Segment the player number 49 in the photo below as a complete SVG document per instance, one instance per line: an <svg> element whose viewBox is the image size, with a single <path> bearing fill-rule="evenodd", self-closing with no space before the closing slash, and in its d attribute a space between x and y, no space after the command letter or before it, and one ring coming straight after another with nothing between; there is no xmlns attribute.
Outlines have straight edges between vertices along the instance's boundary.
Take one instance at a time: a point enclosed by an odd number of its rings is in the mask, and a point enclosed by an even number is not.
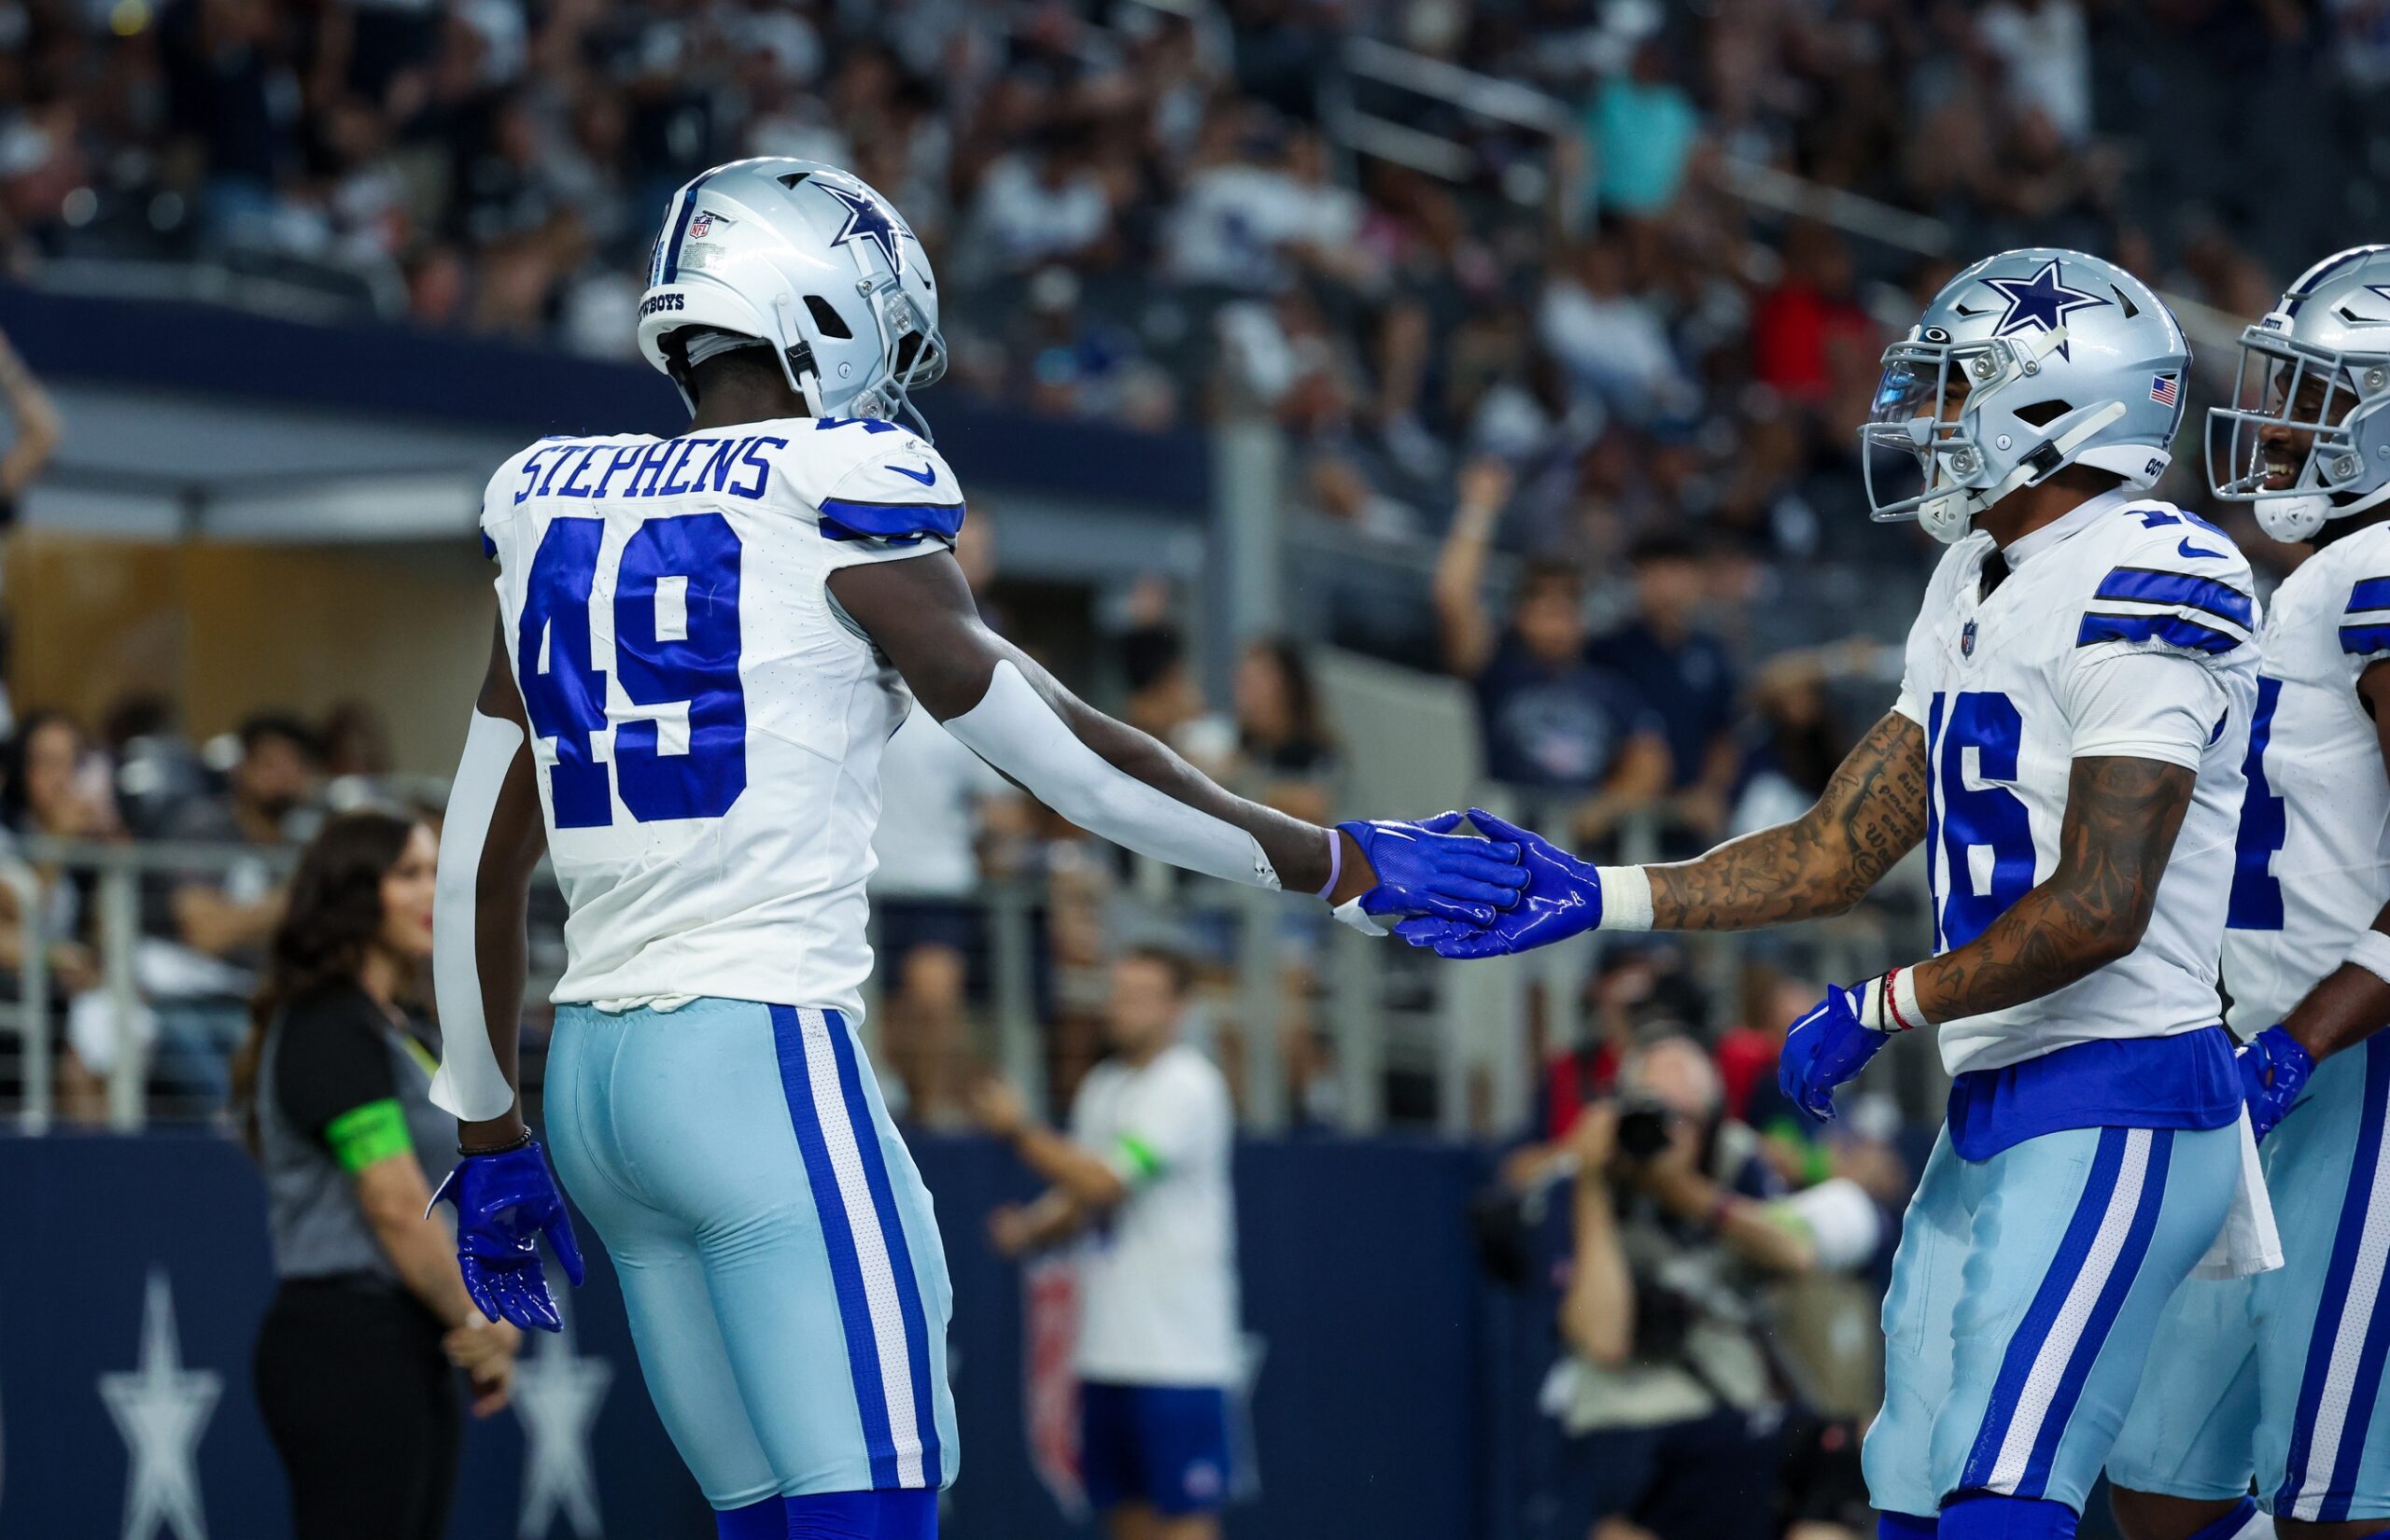
<svg viewBox="0 0 2390 1540"><path fill-rule="evenodd" d="M741 543L723 514L708 512L648 520L625 542L612 588L614 655L609 660L626 700L636 707L686 707L686 751L666 752L658 717L624 721L613 733L612 760L623 805L638 822L720 817L746 788L745 703L739 674ZM594 517L553 519L532 561L517 630L517 675L533 734L556 745L549 789L557 829L604 827L615 821L608 765L592 755L593 737L607 728L607 669L594 654L591 613L605 525Z"/></svg>

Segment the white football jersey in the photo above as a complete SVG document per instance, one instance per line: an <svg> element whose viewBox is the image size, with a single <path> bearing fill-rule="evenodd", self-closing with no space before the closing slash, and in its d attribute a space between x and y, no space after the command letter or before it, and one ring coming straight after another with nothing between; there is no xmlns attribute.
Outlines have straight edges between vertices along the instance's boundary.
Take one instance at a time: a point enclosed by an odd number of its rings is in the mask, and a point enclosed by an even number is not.
<svg viewBox="0 0 2390 1540"><path fill-rule="evenodd" d="M480 524L495 563L501 620L527 713L553 863L569 908L558 1002L630 1002L704 995L841 1010L856 1019L869 966L865 887L879 805L879 753L911 705L902 679L832 603L826 579L839 567L949 549L964 508L950 469L919 435L875 419L795 418L664 439L640 435L545 439L507 461L489 483Z"/></svg>
<svg viewBox="0 0 2390 1540"><path fill-rule="evenodd" d="M2356 679L2370 663L2390 656L2390 525L2377 525L2332 541L2296 569L2276 590L2260 635L2264 659L2245 766L2248 780L2224 943L2224 978L2232 1000L2231 1025L2243 1038L2280 1021L2317 981L2333 971L2390 895L2390 794L2374 723L2356 693Z"/></svg>
<svg viewBox="0 0 2390 1540"><path fill-rule="evenodd" d="M2243 782L2242 765L2256 693L2256 606L2248 564L2226 535L2172 506L2119 490L2091 500L2009 548L2010 575L1986 598L1978 595L1991 538L1979 532L1953 545L1938 566L1908 640L1899 710L1926 730L1931 790L1927 847L1938 954L1966 945L2056 867L2074 758L2139 756L2194 768L2197 786L2139 948L2074 984L2009 1009L1940 1025L1942 1057L1950 1072L2002 1068L2081 1042L2175 1035L2219 1022L2218 959Z"/></svg>

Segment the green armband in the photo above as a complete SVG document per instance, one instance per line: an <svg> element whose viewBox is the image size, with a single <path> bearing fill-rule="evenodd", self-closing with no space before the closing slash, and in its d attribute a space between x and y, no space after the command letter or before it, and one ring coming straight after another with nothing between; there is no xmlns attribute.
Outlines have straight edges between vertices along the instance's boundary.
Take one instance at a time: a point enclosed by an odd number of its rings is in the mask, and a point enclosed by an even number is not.
<svg viewBox="0 0 2390 1540"><path fill-rule="evenodd" d="M352 1175L371 1165L393 1155L413 1153L412 1141L402 1107L395 1098L386 1098L360 1105L333 1119L326 1126L325 1138L339 1166Z"/></svg>
<svg viewBox="0 0 2390 1540"><path fill-rule="evenodd" d="M1768 1136L1796 1144L1800 1148L1803 1185L1811 1187L1834 1175L1833 1152L1817 1139L1813 1131L1788 1115L1772 1120L1764 1131Z"/></svg>
<svg viewBox="0 0 2390 1540"><path fill-rule="evenodd" d="M1118 1142L1120 1155L1131 1175L1139 1180L1149 1180L1160 1174L1163 1166L1160 1156L1148 1143L1132 1135L1122 1135Z"/></svg>

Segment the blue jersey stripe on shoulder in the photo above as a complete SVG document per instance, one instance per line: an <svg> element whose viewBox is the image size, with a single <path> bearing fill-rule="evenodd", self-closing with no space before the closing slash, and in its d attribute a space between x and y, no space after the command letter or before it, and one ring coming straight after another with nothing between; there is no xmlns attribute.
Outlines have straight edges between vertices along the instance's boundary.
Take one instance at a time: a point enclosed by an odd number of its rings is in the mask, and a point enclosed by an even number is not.
<svg viewBox="0 0 2390 1540"><path fill-rule="evenodd" d="M484 555L489 560L496 561L499 554L498 548L494 540L485 530L480 535L480 541Z"/></svg>
<svg viewBox="0 0 2390 1540"><path fill-rule="evenodd" d="M2337 630L2342 651L2355 655L2365 655L2390 650L2390 624L2343 625Z"/></svg>
<svg viewBox="0 0 2390 1540"><path fill-rule="evenodd" d="M2346 609L2351 612L2378 609L2390 608L2390 577L2377 577L2362 580L2354 584Z"/></svg>
<svg viewBox="0 0 2390 1540"><path fill-rule="evenodd" d="M2077 646L2086 646L2112 640L2141 642L2155 640L2178 649L2221 655L2242 644L2241 638L2177 615L2137 615L2088 610L2083 617L2078 632Z"/></svg>
<svg viewBox="0 0 2390 1540"><path fill-rule="evenodd" d="M2244 627L2253 623L2254 609L2251 597L2223 581L2196 575L2151 568L2123 567L2112 570L2100 583L2096 596L2101 598L2181 605L2207 610Z"/></svg>
<svg viewBox="0 0 2390 1540"><path fill-rule="evenodd" d="M956 538L965 514L965 504L906 503L891 504L827 498L819 505L823 537L834 539L876 539L898 540L934 535L949 540Z"/></svg>

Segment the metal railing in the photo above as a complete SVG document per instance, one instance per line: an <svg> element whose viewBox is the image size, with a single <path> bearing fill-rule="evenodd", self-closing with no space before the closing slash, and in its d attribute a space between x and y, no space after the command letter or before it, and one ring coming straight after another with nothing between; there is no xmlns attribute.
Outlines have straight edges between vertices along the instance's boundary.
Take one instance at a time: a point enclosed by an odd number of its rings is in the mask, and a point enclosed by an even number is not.
<svg viewBox="0 0 2390 1540"><path fill-rule="evenodd" d="M1106 942L1140 932L1210 938L1190 946L1207 979L1199 1008L1239 1040L1235 1086L1242 1122L1263 1132L1308 1120L1360 1135L1401 1124L1455 1137L1504 1137L1529 1125L1539 1068L1534 1044L1558 1052L1590 1040L1586 984L1619 937L1593 934L1518 959L1455 966L1343 928L1281 894L1188 879L1133 859L1109 902L1143 910L1138 924L1105 916ZM105 1023L104 1112L81 1120L129 1132L154 1121L227 1122L229 1108L192 1100L156 1082L158 1029L144 1024L155 1005L139 978L144 883L219 876L261 861L284 873L295 850L178 843L102 844L32 838L0 870L0 884L14 901L21 965L0 984L0 1125L38 1135L66 1123L58 1090L74 1049L62 1043L66 1007ZM988 884L963 902L977 924L983 986L967 1009L966 1069L996 1068L1058 1113L1048 1088L1073 1068L1061 1029L1070 998L1093 999L1095 960L1065 961L1039 923L1057 901L1035 886L1018 881ZM1889 962L1883 926L1864 920L1803 927L1793 944L1821 977L1863 977ZM63 998L48 949L64 939L43 929L58 883L87 892L95 979L72 1001ZM1712 1029L1734 1015L1747 948L1741 937L1679 937L1712 1016L1686 1026ZM560 903L535 903L525 1075L527 1097L540 1088L541 1001L561 969ZM866 1034L885 1080L901 1072L888 1031L891 958L885 956L865 1011ZM1289 1016L1325 1050L1329 1065L1300 1104L1280 1027ZM1624 829L1619 858L1648 861L1658 854L1658 829L1646 819ZM1920 1112L1937 1089L1921 1082L1905 1099ZM875 904L875 944L883 926L884 903Z"/></svg>
<svg viewBox="0 0 2390 1540"><path fill-rule="evenodd" d="M136 976L137 949L142 939L142 884L146 881L223 874L261 863L279 875L296 860L293 849L182 842L105 843L31 836L19 843L12 861L0 866L0 881L15 902L19 945L12 999L0 1008L0 1030L16 1038L17 1126L25 1132L42 1133L59 1121L59 1004L50 948L77 938L50 933L46 921L50 894L60 882L88 889L97 983L84 993L97 998L104 1011L109 1052L105 1080L105 1126L121 1130L139 1128L149 1117L147 1083L154 1048L142 1028L147 1001Z"/></svg>

